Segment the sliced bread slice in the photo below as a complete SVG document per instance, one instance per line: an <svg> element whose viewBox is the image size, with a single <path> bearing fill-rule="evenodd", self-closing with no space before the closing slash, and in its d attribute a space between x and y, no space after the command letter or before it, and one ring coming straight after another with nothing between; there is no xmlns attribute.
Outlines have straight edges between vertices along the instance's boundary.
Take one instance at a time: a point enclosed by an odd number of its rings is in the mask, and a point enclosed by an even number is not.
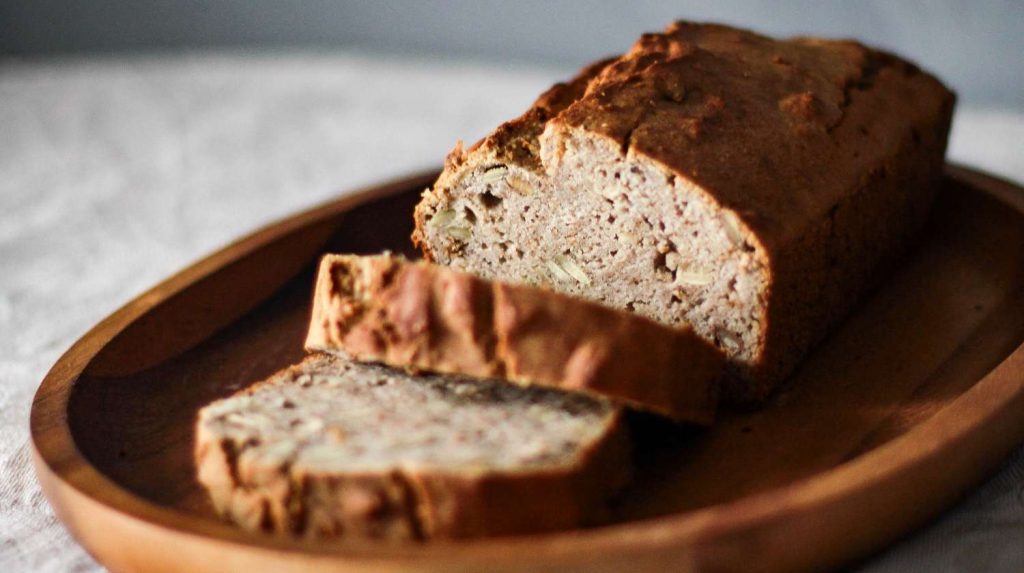
<svg viewBox="0 0 1024 573"><path fill-rule="evenodd" d="M325 355L311 355L303 362L235 395L207 405L198 415L195 453L199 480L208 491L218 513L246 529L307 537L332 537L413 540L475 537L548 531L595 523L605 515L607 498L626 483L630 469L628 442L620 420L621 410L606 401L551 390L443 376L417 376L378 365L356 363Z"/></svg>
<svg viewBox="0 0 1024 573"><path fill-rule="evenodd" d="M909 62L854 42L803 38L778 40L726 26L677 22L663 33L645 34L626 55L587 67L578 77L543 94L526 114L501 126L467 151L459 145L448 157L444 171L417 207L414 239L427 259L492 279L544 285L673 324L688 324L731 356L722 394L736 400L762 399L780 379L789 374L808 349L842 318L880 270L895 260L923 226L941 169L955 96L938 81Z"/></svg>
<svg viewBox="0 0 1024 573"><path fill-rule="evenodd" d="M338 352L361 361L378 361L397 367L486 378L499 378L522 384L554 387L609 398L619 403L684 421L709 424L715 414L717 383L724 361L724 354L687 328L668 327L646 318L545 289L492 282L453 269L391 256L328 255L322 260L314 298L312 318L306 345L311 350Z"/></svg>

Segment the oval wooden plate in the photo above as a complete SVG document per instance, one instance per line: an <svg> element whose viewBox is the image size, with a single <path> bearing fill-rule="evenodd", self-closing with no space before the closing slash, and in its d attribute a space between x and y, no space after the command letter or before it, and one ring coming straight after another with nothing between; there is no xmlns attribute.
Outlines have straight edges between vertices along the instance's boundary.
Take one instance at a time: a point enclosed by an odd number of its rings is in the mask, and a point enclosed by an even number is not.
<svg viewBox="0 0 1024 573"><path fill-rule="evenodd" d="M325 251L374 252L386 249L408 252L412 206L436 174L424 174L357 193L263 229L171 277L98 324L56 362L36 394L30 418L37 474L60 519L97 559L114 571L596 571L773 570L833 566L859 558L927 521L990 473L1024 436L1024 189L964 168L950 167L926 239L761 410L725 413L713 428L700 431L641 418L636 425L638 478L617 505L611 526L562 533L457 543L386 545L347 542L303 542L245 533L217 520L194 477L192 424L197 409L300 358L315 259Z"/></svg>

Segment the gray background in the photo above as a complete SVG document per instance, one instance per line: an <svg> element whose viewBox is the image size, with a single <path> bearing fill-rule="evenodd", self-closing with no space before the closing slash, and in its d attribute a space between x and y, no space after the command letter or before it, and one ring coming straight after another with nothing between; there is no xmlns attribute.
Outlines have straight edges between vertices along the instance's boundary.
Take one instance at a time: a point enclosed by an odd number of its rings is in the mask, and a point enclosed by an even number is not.
<svg viewBox="0 0 1024 573"><path fill-rule="evenodd" d="M656 30L675 18L718 21L740 25L775 35L809 34L853 37L898 51L934 71L958 90L963 102L1024 109L1024 0L863 1L803 0L789 2L664 0L571 2L534 0L495 2L460 0L391 1L199 0L129 2L121 0L64 1L54 0L0 0L0 51L16 54L93 51L155 50L220 47L341 47L397 53L548 65L568 69L626 48L642 30Z"/></svg>

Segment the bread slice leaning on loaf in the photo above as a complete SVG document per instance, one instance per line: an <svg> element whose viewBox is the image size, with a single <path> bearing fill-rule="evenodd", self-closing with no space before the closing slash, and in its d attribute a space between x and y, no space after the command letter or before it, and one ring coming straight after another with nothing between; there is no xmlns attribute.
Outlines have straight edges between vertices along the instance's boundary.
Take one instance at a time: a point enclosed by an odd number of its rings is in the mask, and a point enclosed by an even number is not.
<svg viewBox="0 0 1024 573"><path fill-rule="evenodd" d="M848 310L878 272L902 252L923 226L942 166L954 97L938 80L901 59L852 42L804 38L777 40L729 27L678 22L662 33L644 35L626 55L597 63L542 95L526 114L503 125L469 150L454 149L441 175L416 208L414 240L428 259L489 278L543 285L633 311L671 325L689 325L731 356L724 394L735 400L761 399Z"/></svg>
<svg viewBox="0 0 1024 573"><path fill-rule="evenodd" d="M324 355L312 355L303 362L233 396L212 403L199 412L195 452L199 481L208 491L218 513L247 529L300 536L412 540L477 537L550 531L594 523L605 517L607 498L626 483L631 465L619 409L606 401L539 388L526 389L499 382L482 382L442 376L415 376L382 366L355 363Z"/></svg>
<svg viewBox="0 0 1024 573"><path fill-rule="evenodd" d="M306 344L308 350L334 352L363 361L378 361L402 368L507 380L524 385L539 385L584 393L686 422L710 423L713 419L724 354L687 328L669 327L643 317L544 289L493 282L449 268L390 256L326 255L322 260L315 290L312 317Z"/></svg>

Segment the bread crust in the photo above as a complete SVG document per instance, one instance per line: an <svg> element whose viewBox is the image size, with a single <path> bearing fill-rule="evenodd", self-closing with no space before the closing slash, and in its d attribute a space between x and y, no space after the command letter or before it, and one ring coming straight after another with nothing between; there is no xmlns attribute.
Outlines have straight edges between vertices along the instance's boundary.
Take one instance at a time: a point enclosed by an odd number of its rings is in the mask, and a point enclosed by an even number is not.
<svg viewBox="0 0 1024 573"><path fill-rule="evenodd" d="M590 394L682 421L706 424L713 420L717 399L717 384L724 362L724 354L688 329L669 327L633 314L540 288L492 282L449 268L387 256L326 255L321 263L306 346L309 350L339 352L362 361L377 361L404 368L485 378L500 378L526 385L534 384Z"/></svg>
<svg viewBox="0 0 1024 573"><path fill-rule="evenodd" d="M374 539L400 542L538 533L596 524L608 519L607 501L627 483L631 473L630 446L621 410L613 407L601 438L590 442L577 453L573 463L562 466L505 470L483 468L450 472L399 467L389 471L313 472L289 467L287 463L240 462L236 444L211 429L200 414L196 429L195 461L200 483L207 489L216 513L248 530L310 538ZM293 380L311 368L327 368L340 358L312 354L306 360L238 393L245 396L282 379Z"/></svg>
<svg viewBox="0 0 1024 573"><path fill-rule="evenodd" d="M589 66L576 78L545 93L525 115L505 124L466 152L459 147L449 155L444 172L416 209L413 239L429 261L437 258L425 236L426 216L469 171L512 161L543 176L559 159L559 145L579 133L621 150L622 157L643 157L736 219L743 240L766 271L768 286L758 322L765 326L758 344L757 360L725 381L725 398L742 401L763 398L846 313L879 272L903 252L924 224L941 169L955 96L935 78L898 57L853 42L803 38L777 40L721 25L675 22L662 33L644 35L627 54Z"/></svg>

